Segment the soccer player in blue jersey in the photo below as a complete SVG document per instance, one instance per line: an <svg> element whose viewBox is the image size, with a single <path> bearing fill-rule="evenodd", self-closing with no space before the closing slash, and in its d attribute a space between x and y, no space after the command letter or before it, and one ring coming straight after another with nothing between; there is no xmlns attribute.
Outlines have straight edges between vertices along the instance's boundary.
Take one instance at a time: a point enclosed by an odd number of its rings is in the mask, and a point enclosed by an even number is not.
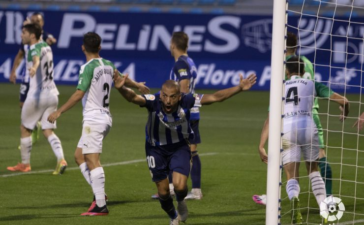
<svg viewBox="0 0 364 225"><path fill-rule="evenodd" d="M249 90L256 82L256 76L252 74L246 79L241 78L239 85L234 87L218 91L213 94L200 95L189 93L187 94L181 93L179 83L172 80L167 80L163 85L159 94L138 95L130 89L124 87L125 77L121 78L115 70L114 77L115 86L126 100L147 109L149 115L145 130L146 132L146 142L145 147L148 165L152 176L152 179L156 184L162 209L167 213L171 220L169 224L174 225L179 224L180 221L185 222L188 216L188 210L184 200L187 194L187 180L190 170L190 165L191 153L189 145L189 140L193 140L194 136L194 132L191 126L191 109L196 106L206 105L223 101L243 91ZM168 178L170 170L173 172L173 180L174 190L178 204L176 212L170 192Z"/></svg>
<svg viewBox="0 0 364 225"><path fill-rule="evenodd" d="M38 13L34 13L30 18L24 21L23 25L31 23L38 24L42 29L42 34L41 39L45 41L50 46L58 41L51 35L43 30L44 23L44 19L42 14ZM29 45L25 45L22 43L18 52L14 60L14 61L10 76L9 81L14 84L16 83L16 71L20 64L23 59L26 63L26 59L29 49ZM29 89L29 80L30 82L29 72L26 67L21 71L22 77L22 81L20 87L20 107L21 109L27 96ZM32 141L34 145L39 137L39 122L32 133Z"/></svg>
<svg viewBox="0 0 364 225"><path fill-rule="evenodd" d="M170 73L169 79L173 80L178 82L180 86L180 91L185 94L189 93L194 94L195 92L195 82L197 75L197 69L195 64L193 60L189 57L187 53L189 38L187 34L181 31L179 32L174 32L171 39L170 44L170 50L171 54L175 61L175 63ZM199 122L200 118L199 107L193 107L191 110L191 116L190 120L192 129L196 137L192 140L189 139L192 156L192 165L191 172L192 188L191 192L187 195L186 199L195 199L199 200L202 198L201 185L201 162L198 153L197 148L197 144L201 143L200 135L199 130ZM174 195L172 179L172 174L170 174L169 178L171 194ZM154 194L151 198L158 199L158 194Z"/></svg>

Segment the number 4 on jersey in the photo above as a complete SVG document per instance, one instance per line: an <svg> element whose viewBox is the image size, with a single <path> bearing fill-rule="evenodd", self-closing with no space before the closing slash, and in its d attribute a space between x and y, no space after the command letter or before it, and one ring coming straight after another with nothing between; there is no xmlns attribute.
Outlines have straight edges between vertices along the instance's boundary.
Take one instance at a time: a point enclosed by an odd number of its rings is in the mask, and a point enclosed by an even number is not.
<svg viewBox="0 0 364 225"><path fill-rule="evenodd" d="M292 102L294 102L295 105L299 105L298 104L300 100L300 98L298 96L298 92L297 87L292 87L287 91L286 100L286 104Z"/></svg>

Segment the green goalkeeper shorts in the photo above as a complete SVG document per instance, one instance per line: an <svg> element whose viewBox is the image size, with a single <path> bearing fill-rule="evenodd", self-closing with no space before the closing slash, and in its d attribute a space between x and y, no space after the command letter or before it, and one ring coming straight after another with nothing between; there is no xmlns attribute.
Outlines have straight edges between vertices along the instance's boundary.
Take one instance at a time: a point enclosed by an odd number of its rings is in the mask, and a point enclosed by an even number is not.
<svg viewBox="0 0 364 225"><path fill-rule="evenodd" d="M318 130L318 134L319 140L320 149L323 149L325 147L324 144L323 130L322 127L318 113L318 110L317 109L313 109L313 118L315 123Z"/></svg>

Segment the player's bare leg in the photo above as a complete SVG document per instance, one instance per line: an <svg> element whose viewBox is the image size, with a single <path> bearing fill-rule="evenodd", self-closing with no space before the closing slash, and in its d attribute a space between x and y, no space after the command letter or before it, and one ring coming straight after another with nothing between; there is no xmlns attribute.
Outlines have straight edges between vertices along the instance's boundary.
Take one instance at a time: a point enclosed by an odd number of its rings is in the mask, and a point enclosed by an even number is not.
<svg viewBox="0 0 364 225"><path fill-rule="evenodd" d="M191 144L190 146L192 158L191 178L192 182L192 188L190 194L189 192L185 199L190 199L201 200L203 196L202 194L201 187L201 162L198 153L197 148L197 144Z"/></svg>
<svg viewBox="0 0 364 225"><path fill-rule="evenodd" d="M85 154L84 156L88 169L89 167L90 173L91 185L96 201L95 207L87 212L81 214L81 215L86 216L101 216L108 215L109 212L106 204L105 191L105 175L99 159L100 155L99 153L93 153L89 154Z"/></svg>
<svg viewBox="0 0 364 225"><path fill-rule="evenodd" d="M17 164L16 166L6 168L10 171L14 171L27 172L31 171L30 162L30 158L32 146L31 134L32 130L28 129L22 125L20 127L21 135L20 146L21 156L22 162Z"/></svg>
<svg viewBox="0 0 364 225"><path fill-rule="evenodd" d="M53 173L53 175L59 175L64 173L67 167L67 163L64 157L64 154L60 139L58 137L53 131L52 129L44 129L43 132L44 135L47 139L57 159L57 165L55 170Z"/></svg>
<svg viewBox="0 0 364 225"><path fill-rule="evenodd" d="M284 169L286 174L287 180L286 191L291 202L291 208L292 212L291 215L292 223L295 224L302 224L303 219L300 210L299 199L300 187L298 181L299 173L299 169L300 163L298 162L291 162L284 165Z"/></svg>
<svg viewBox="0 0 364 225"><path fill-rule="evenodd" d="M171 219L170 224L179 224L177 212L173 203L173 200L170 194L169 183L169 181L167 177L166 179L156 182L155 183L157 187L159 197L160 205L161 203L161 208L167 213L170 218Z"/></svg>
<svg viewBox="0 0 364 225"><path fill-rule="evenodd" d="M173 172L173 180L174 190L178 204L177 209L179 215L182 222L184 222L187 220L188 216L188 211L187 206L185 202L185 198L187 195L188 190L187 189L187 179L188 177L182 174L177 172Z"/></svg>

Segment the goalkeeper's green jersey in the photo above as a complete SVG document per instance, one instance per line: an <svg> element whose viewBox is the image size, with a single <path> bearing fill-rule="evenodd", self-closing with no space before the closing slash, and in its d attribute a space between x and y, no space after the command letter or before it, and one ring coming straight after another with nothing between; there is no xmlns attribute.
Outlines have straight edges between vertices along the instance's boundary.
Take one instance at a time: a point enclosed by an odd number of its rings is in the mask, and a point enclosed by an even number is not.
<svg viewBox="0 0 364 225"><path fill-rule="evenodd" d="M313 66L311 61L304 56L300 56L300 60L301 58L305 65L304 70L305 70L305 74L301 77L303 78L313 80L315 80L314 75ZM319 108L318 100L316 97L314 100L313 109L314 109L318 110ZM296 56L295 55L291 55L286 57L286 60L290 59L292 56Z"/></svg>

